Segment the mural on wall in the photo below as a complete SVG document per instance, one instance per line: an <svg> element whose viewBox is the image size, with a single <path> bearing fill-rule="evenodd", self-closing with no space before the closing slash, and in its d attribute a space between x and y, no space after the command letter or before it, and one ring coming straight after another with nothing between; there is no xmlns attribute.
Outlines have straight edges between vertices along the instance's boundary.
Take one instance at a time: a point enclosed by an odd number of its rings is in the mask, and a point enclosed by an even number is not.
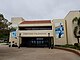
<svg viewBox="0 0 80 60"><path fill-rule="evenodd" d="M12 31L11 34L12 38L16 38L17 36L16 35L16 31Z"/></svg>
<svg viewBox="0 0 80 60"><path fill-rule="evenodd" d="M62 22L57 22L59 23L55 23L55 28L56 38L60 38L64 37L64 27Z"/></svg>

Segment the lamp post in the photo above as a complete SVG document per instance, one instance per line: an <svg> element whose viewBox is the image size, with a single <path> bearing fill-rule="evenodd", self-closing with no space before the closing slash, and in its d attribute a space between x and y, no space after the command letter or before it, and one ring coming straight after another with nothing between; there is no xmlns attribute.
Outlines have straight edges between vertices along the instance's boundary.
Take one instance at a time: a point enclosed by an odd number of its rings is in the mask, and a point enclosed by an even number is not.
<svg viewBox="0 0 80 60"><path fill-rule="evenodd" d="M49 50L51 47L51 42L50 37L50 33L48 33L49 41Z"/></svg>

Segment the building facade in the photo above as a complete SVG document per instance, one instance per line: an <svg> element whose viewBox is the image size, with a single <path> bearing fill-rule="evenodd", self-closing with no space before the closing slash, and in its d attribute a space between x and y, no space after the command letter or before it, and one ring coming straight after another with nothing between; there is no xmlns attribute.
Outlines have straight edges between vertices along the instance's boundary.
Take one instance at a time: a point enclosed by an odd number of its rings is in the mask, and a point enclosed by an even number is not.
<svg viewBox="0 0 80 60"><path fill-rule="evenodd" d="M18 18L12 18L12 23L14 20L14 24L12 25L17 24L17 26L16 31L12 31L10 34L10 38L9 42L16 44L17 44L18 47L22 46L31 47L51 47L53 45L59 45L72 44L77 43L76 37L75 39L73 32L74 28L74 24L73 26L72 21L75 17L80 17L80 11L70 11L64 19L60 19L46 20L25 20L21 18L17 17Z"/></svg>

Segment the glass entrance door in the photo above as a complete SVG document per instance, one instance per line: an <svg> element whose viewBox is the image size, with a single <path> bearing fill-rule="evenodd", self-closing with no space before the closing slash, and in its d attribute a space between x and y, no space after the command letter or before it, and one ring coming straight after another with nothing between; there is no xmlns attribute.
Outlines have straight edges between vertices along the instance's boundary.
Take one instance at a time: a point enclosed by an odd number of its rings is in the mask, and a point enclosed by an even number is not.
<svg viewBox="0 0 80 60"><path fill-rule="evenodd" d="M47 38L36 38L32 40L31 41L30 45L34 47L48 47L49 45L49 39Z"/></svg>
<svg viewBox="0 0 80 60"><path fill-rule="evenodd" d="M51 42L50 43L50 38L48 37L44 37L40 38L39 36L39 38L33 37L32 38L26 37L27 38L22 38L23 40L22 41L22 45L28 47L49 47L49 46Z"/></svg>

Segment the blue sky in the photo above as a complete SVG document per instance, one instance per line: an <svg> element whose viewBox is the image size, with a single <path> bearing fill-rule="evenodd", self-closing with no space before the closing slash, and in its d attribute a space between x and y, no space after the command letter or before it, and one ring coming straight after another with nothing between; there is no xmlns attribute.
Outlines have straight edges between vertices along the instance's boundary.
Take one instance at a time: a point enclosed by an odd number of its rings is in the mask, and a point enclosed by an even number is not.
<svg viewBox="0 0 80 60"><path fill-rule="evenodd" d="M0 0L0 13L1 13L5 16L6 20L7 18L10 22L11 18L12 17L22 17L27 20L27 19L31 20L29 19L53 19L57 18L55 19L63 18L67 15L69 11L74 10L80 10L80 0Z"/></svg>

